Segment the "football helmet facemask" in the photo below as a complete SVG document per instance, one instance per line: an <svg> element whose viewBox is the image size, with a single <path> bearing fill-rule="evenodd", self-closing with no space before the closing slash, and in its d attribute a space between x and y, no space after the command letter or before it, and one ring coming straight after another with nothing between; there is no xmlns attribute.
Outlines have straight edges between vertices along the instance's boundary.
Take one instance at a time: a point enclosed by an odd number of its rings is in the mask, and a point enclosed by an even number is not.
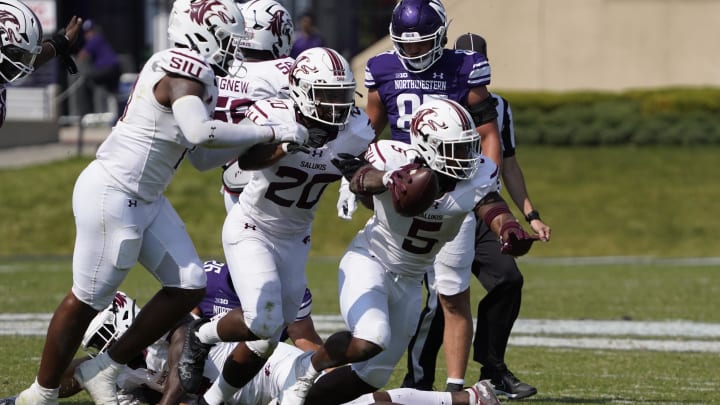
<svg viewBox="0 0 720 405"><path fill-rule="evenodd" d="M289 78L290 84L290 96L297 106L303 116L318 122L336 127L345 125L348 121L352 109L354 105L354 96L356 84L351 68L347 60L334 50L322 47L317 47L306 50L299 54L290 70Z"/></svg>
<svg viewBox="0 0 720 405"><path fill-rule="evenodd" d="M290 13L281 4L274 0L254 0L240 6L244 17L245 27L245 36L239 40L238 45L241 49L250 49L270 52L275 59L289 56L294 32L294 26Z"/></svg>
<svg viewBox="0 0 720 405"><path fill-rule="evenodd" d="M135 319L140 309L134 300L119 290L115 296L112 303L105 309L97 314L88 327L82 339L81 346L86 353L92 357L104 352L113 343L128 329Z"/></svg>
<svg viewBox="0 0 720 405"><path fill-rule="evenodd" d="M447 41L447 18L443 4L438 0L402 0L395 7L393 11L389 31L395 49L401 61L406 69L411 72L418 73L426 70L442 56L443 49ZM420 55L409 55L404 48L404 44L415 44L425 42L431 42L431 46L428 51Z"/></svg>
<svg viewBox="0 0 720 405"><path fill-rule="evenodd" d="M463 180L472 178L477 171L480 161L480 137L469 113L461 105L454 101L446 99L435 99L424 103L417 109L413 116L410 127L411 143L414 149L418 151L431 169L456 179Z"/></svg>
<svg viewBox="0 0 720 405"><path fill-rule="evenodd" d="M42 50L42 29L38 18L31 9L19 1L13 0L0 0L0 83L9 83L28 75L33 72L35 60Z"/></svg>
<svg viewBox="0 0 720 405"><path fill-rule="evenodd" d="M230 75L230 64L235 60L242 61L243 57L237 45L240 40L245 34L244 18L238 6L231 0L175 0L170 15L168 27L168 37L177 46L193 49L206 57L213 67L219 70L219 74ZM232 64L239 69L240 64Z"/></svg>

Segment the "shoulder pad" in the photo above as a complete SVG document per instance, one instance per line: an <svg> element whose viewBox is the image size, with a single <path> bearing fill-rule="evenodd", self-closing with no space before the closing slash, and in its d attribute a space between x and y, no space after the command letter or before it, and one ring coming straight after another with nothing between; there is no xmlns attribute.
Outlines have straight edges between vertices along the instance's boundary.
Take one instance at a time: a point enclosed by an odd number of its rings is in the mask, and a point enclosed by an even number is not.
<svg viewBox="0 0 720 405"><path fill-rule="evenodd" d="M199 81L207 86L214 86L215 80L215 75L210 65L203 56L191 50L178 48L174 48L159 52L160 59L154 68L159 68L169 73Z"/></svg>
<svg viewBox="0 0 720 405"><path fill-rule="evenodd" d="M380 141L370 144L365 155L365 159L370 163L378 170L392 170L400 167L408 163L415 158L415 154L410 144L398 141L386 140L380 140Z"/></svg>
<svg viewBox="0 0 720 405"><path fill-rule="evenodd" d="M252 106L250 106L246 114L246 117L258 125L273 124L284 122L288 123L295 122L295 113L293 100L288 99L272 98L255 102Z"/></svg>

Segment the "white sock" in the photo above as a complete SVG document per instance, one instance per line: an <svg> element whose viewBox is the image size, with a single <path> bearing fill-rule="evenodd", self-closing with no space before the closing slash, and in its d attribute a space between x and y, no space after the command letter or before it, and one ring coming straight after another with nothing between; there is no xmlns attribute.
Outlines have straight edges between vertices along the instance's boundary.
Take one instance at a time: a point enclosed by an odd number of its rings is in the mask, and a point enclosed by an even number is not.
<svg viewBox="0 0 720 405"><path fill-rule="evenodd" d="M460 378L452 378L448 377L446 380L446 384L456 384L462 386L464 386L465 382L464 379Z"/></svg>
<svg viewBox="0 0 720 405"><path fill-rule="evenodd" d="M214 320L201 325L197 332L197 336L202 343L209 344L213 344L217 343L221 341L217 331L217 326L218 320Z"/></svg>
<svg viewBox="0 0 720 405"><path fill-rule="evenodd" d="M229 384L224 378L222 374L221 374L206 392L203 397L209 405L219 405L225 401L229 401L232 397L232 396L240 389Z"/></svg>
<svg viewBox="0 0 720 405"><path fill-rule="evenodd" d="M44 387L39 384L36 377L35 381L27 391L30 391L38 397L42 398L43 401L50 402L57 402L59 394L59 387L53 389Z"/></svg>
<svg viewBox="0 0 720 405"><path fill-rule="evenodd" d="M390 396L392 402L419 405L452 405L452 393L439 391L424 391L408 388L400 388L387 391Z"/></svg>

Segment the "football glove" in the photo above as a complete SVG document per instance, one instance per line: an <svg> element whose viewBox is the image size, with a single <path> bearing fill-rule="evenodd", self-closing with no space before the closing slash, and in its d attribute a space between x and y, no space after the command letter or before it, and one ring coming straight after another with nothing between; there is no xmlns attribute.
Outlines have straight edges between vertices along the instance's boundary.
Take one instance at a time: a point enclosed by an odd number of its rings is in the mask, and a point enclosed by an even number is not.
<svg viewBox="0 0 720 405"><path fill-rule="evenodd" d="M336 158L332 158L331 162L341 173L347 180L351 180L356 171L361 167L369 163L365 159L346 153L339 153Z"/></svg>
<svg viewBox="0 0 720 405"><path fill-rule="evenodd" d="M76 64L70 55L70 42L65 34L65 29L61 29L49 39L45 41L50 43L55 50L56 55L69 74L77 74L78 69Z"/></svg>
<svg viewBox="0 0 720 405"><path fill-rule="evenodd" d="M501 227L500 232L501 254L508 254L516 257L526 254L530 249L534 241L539 239L539 235L531 235L525 232L520 225L520 224L515 221L507 221Z"/></svg>
<svg viewBox="0 0 720 405"><path fill-rule="evenodd" d="M357 210L357 206L356 195L350 191L349 185L349 181L343 178L339 191L339 196L338 201L336 206L338 211L338 218L345 220L351 220L353 213Z"/></svg>
<svg viewBox="0 0 720 405"><path fill-rule="evenodd" d="M308 129L309 134L307 144L310 147L315 148L319 148L323 146L335 136L337 132L334 133L330 132L324 128L313 127Z"/></svg>
<svg viewBox="0 0 720 405"><path fill-rule="evenodd" d="M279 124L269 124L273 130L274 137L274 141L292 143L299 145L303 145L307 142L309 134L307 128L300 124L296 123L281 123Z"/></svg>

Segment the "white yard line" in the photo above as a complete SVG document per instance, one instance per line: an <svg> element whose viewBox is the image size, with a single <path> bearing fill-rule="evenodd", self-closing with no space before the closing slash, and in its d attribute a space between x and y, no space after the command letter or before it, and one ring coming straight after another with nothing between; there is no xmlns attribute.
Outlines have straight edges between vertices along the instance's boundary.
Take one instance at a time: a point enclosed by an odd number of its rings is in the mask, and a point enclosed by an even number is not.
<svg viewBox="0 0 720 405"><path fill-rule="evenodd" d="M720 341L698 340L699 339L720 339L720 324L683 321L649 322L631 321L561 320L533 319L519 319L516 323L509 344L517 346L555 347L590 349L623 350L645 350L675 352L701 352L720 353ZM0 314L0 336L20 335L25 336L43 336L46 332L51 314ZM314 314L313 318L316 327L321 336L325 337L338 330L344 329L344 323L338 315Z"/></svg>

